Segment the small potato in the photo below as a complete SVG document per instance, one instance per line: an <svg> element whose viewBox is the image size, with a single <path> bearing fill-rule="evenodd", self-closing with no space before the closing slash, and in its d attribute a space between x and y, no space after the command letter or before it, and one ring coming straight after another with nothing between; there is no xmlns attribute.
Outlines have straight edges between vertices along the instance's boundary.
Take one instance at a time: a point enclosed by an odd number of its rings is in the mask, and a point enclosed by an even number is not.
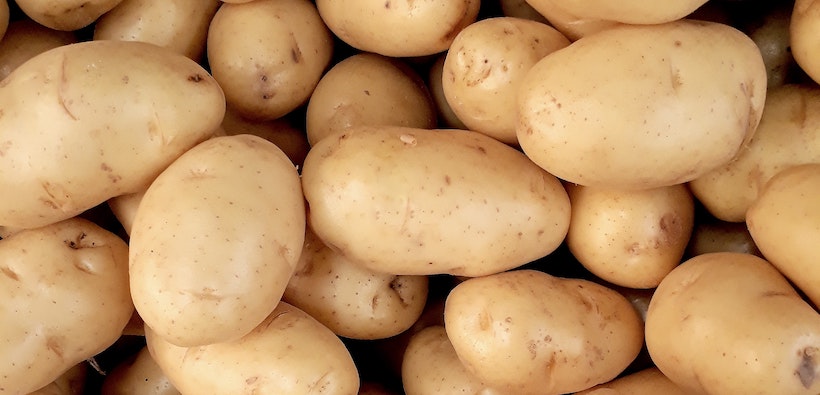
<svg viewBox="0 0 820 395"><path fill-rule="evenodd" d="M333 48L333 38L312 2L307 0L259 0L240 4L222 4L211 22L207 39L207 58L213 75L224 91L228 105L244 117L257 120L270 120L282 117L307 101L331 59Z"/></svg>
<svg viewBox="0 0 820 395"><path fill-rule="evenodd" d="M0 42L0 80L4 79L15 69L29 59L48 50L77 42L77 38L73 32L62 31L51 29L29 19L15 20L9 24L5 34Z"/></svg>
<svg viewBox="0 0 820 395"><path fill-rule="evenodd" d="M85 394L84 390L86 386L86 382L88 366L87 362L83 361L69 369L48 385L28 394L29 395L81 395Z"/></svg>
<svg viewBox="0 0 820 395"><path fill-rule="evenodd" d="M186 347L234 340L250 332L267 317L280 299L298 261L305 235L305 209L297 171L285 154L272 143L251 134L213 138L194 147L167 168L146 191L133 221L130 243L130 284L134 305L147 326L170 343Z"/></svg>
<svg viewBox="0 0 820 395"><path fill-rule="evenodd" d="M22 231L0 241L0 323L0 390L0 394L26 394L42 388L79 363L105 350L119 338L134 309L130 298L128 284L128 245L117 236L84 219L74 218L44 227Z"/></svg>
<svg viewBox="0 0 820 395"><path fill-rule="evenodd" d="M179 395L180 393L170 382L168 378L154 360L147 347L143 347L137 354L118 365L104 379L101 390L101 395Z"/></svg>
<svg viewBox="0 0 820 395"><path fill-rule="evenodd" d="M184 394L239 395L268 394L301 394L318 393L332 395L348 395L357 393L359 386L358 372L350 354L341 340L328 329L304 312L282 301L260 325L247 335L235 341L188 348L176 346L165 341L148 328L146 332L147 344L152 356L176 388Z"/></svg>
<svg viewBox="0 0 820 395"><path fill-rule="evenodd" d="M296 126L286 118L280 118L269 121L260 121L252 120L242 117L234 110L228 108L222 123L222 127L225 135L249 134L258 136L273 143L282 150L297 167L301 167L308 152L310 147L305 130Z"/></svg>
<svg viewBox="0 0 820 395"><path fill-rule="evenodd" d="M791 14L789 32L791 52L795 61L815 82L820 81L820 56L816 50L820 44L820 37L816 33L820 26L820 3L813 0L796 0Z"/></svg>
<svg viewBox="0 0 820 395"><path fill-rule="evenodd" d="M480 7L480 0L466 0L444 1L427 0L416 2L385 0L317 0L316 4L322 18L334 34L347 44L360 50L392 57L413 57L431 55L447 50L455 37L462 29L475 21Z"/></svg>
<svg viewBox="0 0 820 395"><path fill-rule="evenodd" d="M113 213L122 226L124 231L130 236L134 218L140 203L146 191L141 191L133 193L117 196L108 200L107 203Z"/></svg>
<svg viewBox="0 0 820 395"><path fill-rule="evenodd" d="M561 8L556 4L557 0L526 0L533 8L547 19L550 24L572 41L575 41L585 36L590 35L622 24L615 21L593 18L583 18L569 13Z"/></svg>
<svg viewBox="0 0 820 395"><path fill-rule="evenodd" d="M625 369L637 356L643 344L643 323L631 303L614 290L586 280L555 277L542 272L531 270L515 270L483 277L469 279L456 286L449 294L445 308L445 329L458 357L469 371L485 384L509 394L557 395L586 389L613 379Z"/></svg>
<svg viewBox="0 0 820 395"><path fill-rule="evenodd" d="M90 25L101 16L118 5L123 0L63 0L59 1L49 0L15 0L20 9L29 17L35 21L45 26L56 30L69 31L75 31Z"/></svg>
<svg viewBox="0 0 820 395"><path fill-rule="evenodd" d="M694 203L691 194L684 185L677 185L637 191L609 189L571 185L566 186L570 198L571 220L566 242L571 252L585 268L605 281L621 286L633 288L653 288L680 262L691 235L694 223Z"/></svg>
<svg viewBox="0 0 820 395"><path fill-rule="evenodd" d="M459 129L467 129L466 125L461 121L453 111L446 99L443 89L443 68L446 57L446 53L437 57L429 69L427 83L434 103L436 108L437 116L439 123L439 127Z"/></svg>
<svg viewBox="0 0 820 395"><path fill-rule="evenodd" d="M590 389L575 393L575 395L685 395L699 395L698 393L686 390L673 382L654 366L616 379L607 383L598 385Z"/></svg>
<svg viewBox="0 0 820 395"><path fill-rule="evenodd" d="M422 313L427 299L428 281L427 276L402 276L380 273L356 265L329 248L308 229L303 250L296 269L284 292L283 300L306 312L340 336L349 338L373 340L395 336L412 326Z"/></svg>
<svg viewBox="0 0 820 395"><path fill-rule="evenodd" d="M740 223L717 220L708 220L706 221L699 221L694 227L687 250L684 256L687 259L706 253L719 252L733 252L744 253L762 256L751 235L745 222Z"/></svg>
<svg viewBox="0 0 820 395"><path fill-rule="evenodd" d="M436 116L431 96L420 77L410 68L399 60L370 53L360 53L349 57L337 63L322 77L308 102L306 120L308 141L313 145L323 138L354 125L387 125L433 129L436 125Z"/></svg>
<svg viewBox="0 0 820 395"><path fill-rule="evenodd" d="M167 48L199 62L203 55L206 43L206 37L211 20L221 4L220 0L122 0L116 7L99 18L94 27L93 40L102 40L143 41Z"/></svg>
<svg viewBox="0 0 820 395"><path fill-rule="evenodd" d="M443 68L442 88L449 106L468 129L485 134L509 145L517 146L516 126L517 114L516 96L522 80L533 65L545 56L569 45L569 40L549 25L528 20L508 17L487 18L467 26L456 37L448 50Z"/></svg>
<svg viewBox="0 0 820 395"><path fill-rule="evenodd" d="M648 2L644 0L629 0L623 1L601 0L550 0L559 8L567 13L585 19L609 20L629 24L659 24L678 20L688 15L707 2L707 0L669 0L661 2Z"/></svg>
<svg viewBox="0 0 820 395"><path fill-rule="evenodd" d="M645 189L687 182L731 161L752 137L760 119L766 94L766 71L758 48L750 38L734 28L717 23L694 21L679 21L660 25L626 25L609 29L574 42L568 47L546 56L533 67L522 82L518 97L519 115L517 134L521 149L536 163L559 178L582 185L626 189Z"/></svg>
<svg viewBox="0 0 820 395"><path fill-rule="evenodd" d="M308 154L302 173L304 195L309 205L310 227L326 244L354 262L375 271L407 275L450 274L468 276L479 276L508 270L549 254L561 244L568 228L570 207L566 192L558 180L535 165L517 150L480 133L460 130L430 130L396 127L372 127L360 126L319 141Z"/></svg>

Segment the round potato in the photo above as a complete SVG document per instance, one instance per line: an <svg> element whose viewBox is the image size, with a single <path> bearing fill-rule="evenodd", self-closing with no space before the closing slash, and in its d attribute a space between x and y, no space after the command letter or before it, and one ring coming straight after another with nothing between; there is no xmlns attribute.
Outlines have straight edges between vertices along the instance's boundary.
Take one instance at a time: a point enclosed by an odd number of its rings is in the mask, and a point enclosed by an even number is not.
<svg viewBox="0 0 820 395"><path fill-rule="evenodd" d="M446 53L438 56L430 67L428 74L427 84L436 108L437 116L440 127L459 129L467 129L466 125L457 117L447 101L443 89L443 68L446 57Z"/></svg>
<svg viewBox="0 0 820 395"><path fill-rule="evenodd" d="M820 37L816 33L820 25L820 3L810 0L796 0L789 20L790 24L789 27L790 47L792 56L801 69L807 73L815 82L820 81L820 57L816 49L820 44Z"/></svg>
<svg viewBox="0 0 820 395"><path fill-rule="evenodd" d="M98 18L118 5L123 0L63 0L59 1L47 0L14 0L20 9L29 17L35 21L45 26L56 30L69 31L75 31L90 25L95 22Z"/></svg>
<svg viewBox="0 0 820 395"><path fill-rule="evenodd" d="M760 119L766 95L766 71L758 48L750 38L734 28L717 23L694 21L678 21L666 24L641 26L620 26L580 39L566 48L546 56L533 67L522 82L518 97L519 113L517 136L522 149L533 161L559 178L582 185L628 189L645 189L682 183L696 178L731 161L753 135Z"/></svg>
<svg viewBox="0 0 820 395"><path fill-rule="evenodd" d="M129 194L122 195L114 197L108 200L107 203L112 212L122 226L127 235L130 235L133 224L133 221L140 203L146 191L142 191Z"/></svg>
<svg viewBox="0 0 820 395"><path fill-rule="evenodd" d="M51 29L29 19L21 19L10 23L0 43L0 80L4 79L15 69L29 59L48 50L77 42L77 38L73 32L62 31Z"/></svg>
<svg viewBox="0 0 820 395"><path fill-rule="evenodd" d="M283 152L270 142L253 135L215 137L189 150L163 172L146 191L133 220L130 243L130 284L135 307L147 326L168 342L182 346L193 346L235 340L250 332L269 315L280 299L299 259L305 235L305 208L296 169Z"/></svg>
<svg viewBox="0 0 820 395"><path fill-rule="evenodd" d="M173 387L168 378L154 360L147 347L143 347L137 354L118 365L104 379L101 390L101 395L180 395L180 392Z"/></svg>
<svg viewBox="0 0 820 395"><path fill-rule="evenodd" d="M719 252L734 252L751 254L760 256L761 254L752 237L745 222L740 223L717 220L701 220L695 226L684 256L687 260L692 257L706 253Z"/></svg>
<svg viewBox="0 0 820 395"><path fill-rule="evenodd" d="M379 272L410 275L447 274L479 276L508 270L549 254L562 243L568 228L570 207L566 191L557 179L534 164L518 151L485 135L464 130L430 130L396 127L374 127L360 126L319 141L308 154L302 173L304 195L309 205L310 227L328 246L338 251L353 262Z"/></svg>
<svg viewBox="0 0 820 395"><path fill-rule="evenodd" d="M693 391L688 391L673 382L654 366L618 378L610 382L598 385L590 389L575 393L575 395L657 395L661 394L668 395L694 395Z"/></svg>

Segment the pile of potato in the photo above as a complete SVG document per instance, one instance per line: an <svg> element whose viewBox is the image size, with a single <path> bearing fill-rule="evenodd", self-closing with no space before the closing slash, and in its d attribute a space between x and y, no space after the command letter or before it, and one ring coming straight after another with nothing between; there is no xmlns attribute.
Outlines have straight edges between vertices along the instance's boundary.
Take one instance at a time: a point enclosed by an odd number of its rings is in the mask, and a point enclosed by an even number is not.
<svg viewBox="0 0 820 395"><path fill-rule="evenodd" d="M526 0L373 1L361 0L0 0L0 322L0 395L51 394L410 394L558 395L567 394L820 394L820 277L816 247L820 239L820 86L820 3L737 0Z"/></svg>

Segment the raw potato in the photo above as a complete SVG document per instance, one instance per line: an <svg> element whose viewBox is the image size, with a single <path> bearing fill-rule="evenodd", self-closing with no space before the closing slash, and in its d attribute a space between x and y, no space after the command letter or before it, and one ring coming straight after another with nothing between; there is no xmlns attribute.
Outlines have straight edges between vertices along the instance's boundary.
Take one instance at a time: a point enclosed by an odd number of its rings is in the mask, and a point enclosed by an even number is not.
<svg viewBox="0 0 820 395"><path fill-rule="evenodd" d="M273 143L283 151L297 167L301 167L310 148L305 130L294 125L291 121L286 118L280 118L269 121L260 121L250 120L242 117L235 111L228 107L222 123L222 127L226 135L249 134L255 135L263 138Z"/></svg>
<svg viewBox="0 0 820 395"><path fill-rule="evenodd" d="M708 221L701 221L694 227L687 250L685 254L686 259L706 253L717 252L733 252L744 253L762 256L751 235L745 222L741 223L729 222L718 220L712 220Z"/></svg>
<svg viewBox="0 0 820 395"><path fill-rule="evenodd" d="M820 44L820 37L816 33L820 25L820 3L813 0L795 0L794 7L790 19L790 27L789 31L792 56L798 65L815 81L820 81L820 55L818 55L817 49Z"/></svg>
<svg viewBox="0 0 820 395"><path fill-rule="evenodd" d="M514 268L549 254L561 244L567 232L570 208L566 192L557 179L534 164L518 151L485 135L464 130L429 130L395 127L373 127L359 126L318 142L308 154L302 173L304 195L309 205L309 220L312 229L325 243L351 260L372 270L386 273L411 275L448 274L468 276L481 276Z"/></svg>
<svg viewBox="0 0 820 395"><path fill-rule="evenodd" d="M86 360L69 369L48 385L28 394L29 395L83 395L86 384L87 370L88 370Z"/></svg>
<svg viewBox="0 0 820 395"><path fill-rule="evenodd" d="M459 358L471 373L488 385L511 394L557 395L581 390L612 380L634 360L643 346L643 323L632 305L616 291L586 280L555 277L542 272L531 270L517 270L467 280L455 287L448 296L445 308L445 329Z"/></svg>
<svg viewBox="0 0 820 395"><path fill-rule="evenodd" d="M820 347L820 315L806 303L782 275L769 262L753 255L737 253L712 253L697 256L681 264L664 279L655 291L648 310L646 325L646 343L652 359L660 370L675 383L688 390L706 394L820 394L820 370L817 357Z"/></svg>
<svg viewBox="0 0 820 395"><path fill-rule="evenodd" d="M346 129L353 125L387 125L433 129L436 125L436 115L431 96L420 77L409 67L400 60L369 53L360 53L349 57L337 63L321 78L308 103L306 118L308 140L313 145L324 137Z"/></svg>
<svg viewBox="0 0 820 395"><path fill-rule="evenodd" d="M463 28L476 21L480 5L480 0L459 0L449 1L425 0L414 2L387 0L317 0L316 4L323 20L335 35L351 46L360 50L393 57L406 57L432 55L447 50L455 37Z"/></svg>
<svg viewBox="0 0 820 395"><path fill-rule="evenodd" d="M93 40L102 40L144 41L164 47L198 61L202 58L206 44L206 37L211 20L221 4L220 0L122 0L116 7L101 17L95 24Z"/></svg>
<svg viewBox="0 0 820 395"><path fill-rule="evenodd" d="M754 136L733 161L717 168L690 182L690 188L695 196L713 216L728 222L744 222L749 207L757 198L767 182L779 171L794 165L820 162L820 88L807 85L786 85L768 91L762 118Z"/></svg>
<svg viewBox="0 0 820 395"><path fill-rule="evenodd" d="M59 1L49 0L15 0L20 9L29 17L35 21L45 26L56 30L69 31L75 31L90 25L102 15L109 11L119 4L123 0L63 0Z"/></svg>
<svg viewBox="0 0 820 395"><path fill-rule="evenodd" d="M443 69L442 88L449 106L469 130L483 133L509 145L517 145L516 127L517 113L516 96L522 80L533 65L545 56L569 45L569 40L549 25L528 20L508 17L487 18L467 26L455 38L447 53Z"/></svg>
<svg viewBox="0 0 820 395"><path fill-rule="evenodd" d="M307 101L331 59L333 48L333 38L312 2L305 0L259 0L241 4L223 4L211 22L207 40L207 58L214 77L224 89L228 105L244 117L259 120L270 120L282 117Z"/></svg>
<svg viewBox="0 0 820 395"><path fill-rule="evenodd" d="M77 38L73 32L60 31L51 29L29 19L21 19L10 23L0 43L0 80L4 79L15 69L29 59L41 53L51 49L77 42Z"/></svg>
<svg viewBox="0 0 820 395"><path fill-rule="evenodd" d="M753 238L763 255L801 290L805 293L815 306L820 306L820 268L817 264L817 242L820 238L820 206L817 201L820 196L820 163L790 167L780 172L773 177L763 190L760 196L749 209L746 222Z"/></svg>
<svg viewBox="0 0 820 395"><path fill-rule="evenodd" d="M428 74L427 84L437 111L439 126L442 127L457 129L467 129L466 125L457 117L447 101L443 91L443 68L446 57L446 53L438 56L435 61L430 67Z"/></svg>
<svg viewBox="0 0 820 395"><path fill-rule="evenodd" d="M130 284L135 307L147 326L170 343L182 346L195 346L238 339L251 331L268 316L280 299L298 261L304 240L305 226L305 208L296 169L284 153L273 144L257 136L238 135L214 138L195 146L167 168L152 184L143 197L133 221L130 243Z"/></svg>
<svg viewBox="0 0 820 395"><path fill-rule="evenodd" d="M427 300L428 280L427 276L402 276L380 273L356 265L329 248L308 229L299 263L284 292L283 300L306 312L340 336L356 339L381 339L397 335L412 326L420 316Z"/></svg>
<svg viewBox="0 0 820 395"><path fill-rule="evenodd" d="M10 15L10 11L7 0L0 0L0 39L3 39L9 25Z"/></svg>
<svg viewBox="0 0 820 395"><path fill-rule="evenodd" d="M566 13L585 19L609 20L629 24L659 24L678 20L688 15L704 4L708 0L670 0L662 2L649 2L642 0L615 1L611 0L549 0Z"/></svg>
<svg viewBox="0 0 820 395"><path fill-rule="evenodd" d="M774 8L772 12L767 13L759 24L749 29L749 35L759 47L767 70L767 84L770 89L784 85L792 76L796 64L792 53L790 35L790 20L792 13L792 7L787 3L772 3Z"/></svg>
<svg viewBox="0 0 820 395"><path fill-rule="evenodd" d="M698 395L697 393L685 390L670 380L659 370L655 367L651 367L639 371L616 379L608 383L598 385L590 389L576 393L576 395L686 395Z"/></svg>
<svg viewBox="0 0 820 395"><path fill-rule="evenodd" d="M146 339L151 354L174 385L182 394L242 395L265 394L312 394L347 395L356 393L359 386L358 371L345 345L328 329L304 312L282 301L260 325L247 335L236 341L189 348L179 347L165 341L150 330L146 330Z"/></svg>
<svg viewBox="0 0 820 395"><path fill-rule="evenodd" d="M680 262L691 235L694 223L694 204L691 194L685 186L680 184L666 187L635 191L578 186L569 184L567 188L572 212L569 230L566 240L570 250L583 266L603 280L618 285L633 288L654 288Z"/></svg>
<svg viewBox="0 0 820 395"><path fill-rule="evenodd" d="M135 218L138 207L146 191L141 191L133 193L117 196L108 200L107 203L113 213L122 226L124 231L130 236L134 218Z"/></svg>
<svg viewBox="0 0 820 395"><path fill-rule="evenodd" d="M169 164L186 150L211 136L223 117L225 104L221 89L202 67L188 58L150 44L135 42L88 41L53 49L31 58L0 83L0 103L4 116L0 118L0 190L16 192L0 194L0 225L25 228L38 227L76 216L114 196L143 190Z"/></svg>
<svg viewBox="0 0 820 395"><path fill-rule="evenodd" d="M104 379L101 391L101 395L179 395L180 393L172 384L151 355L147 347L143 347L137 354L115 367Z"/></svg>
<svg viewBox="0 0 820 395"><path fill-rule="evenodd" d="M504 16L531 20L542 23L549 23L544 16L532 7L529 3L524 0L499 0L500 7Z"/></svg>
<svg viewBox="0 0 820 395"><path fill-rule="evenodd" d="M75 365L101 352L113 344L120 336L133 311L128 285L128 247L125 242L113 234L86 220L74 218L45 227L23 231L0 241L0 323L0 390L0 394L26 394L46 386Z"/></svg>
<svg viewBox="0 0 820 395"><path fill-rule="evenodd" d="M682 183L696 178L731 161L742 147L751 139L760 119L766 94L766 71L757 46L746 35L727 25L696 21L678 21L666 24L642 26L619 26L581 39L539 61L527 74L518 97L519 109L518 138L523 151L536 163L559 178L582 185L628 189L645 189Z"/></svg>
<svg viewBox="0 0 820 395"><path fill-rule="evenodd" d="M528 0L527 2L537 11L547 19L550 24L572 41L576 41L582 37L589 35L620 25L619 22L594 18L584 18L568 13L557 5L555 0Z"/></svg>

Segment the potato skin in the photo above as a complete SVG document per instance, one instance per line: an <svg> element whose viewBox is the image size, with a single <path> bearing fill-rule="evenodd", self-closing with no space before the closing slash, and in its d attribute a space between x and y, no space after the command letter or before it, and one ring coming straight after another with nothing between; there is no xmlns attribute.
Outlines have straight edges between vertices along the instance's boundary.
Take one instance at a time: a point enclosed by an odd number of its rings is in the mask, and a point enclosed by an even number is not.
<svg viewBox="0 0 820 395"><path fill-rule="evenodd" d="M656 367L651 367L618 378L607 383L601 384L587 390L575 393L575 395L657 395L661 394L668 395L697 395L696 392L686 390L673 382L667 377Z"/></svg>
<svg viewBox="0 0 820 395"><path fill-rule="evenodd" d="M85 394L86 381L88 368L89 364L84 360L69 369L48 385L28 394L29 395L81 395Z"/></svg>
<svg viewBox="0 0 820 395"><path fill-rule="evenodd" d="M519 266L551 253L563 240L569 224L569 200L563 187L556 178L536 166L518 151L485 135L464 130L429 130L395 127L372 127L360 126L319 141L308 154L302 173L304 195L309 205L309 220L311 228L324 242L351 260L372 270L395 274L422 275L445 273L468 276L477 276L495 273Z"/></svg>
<svg viewBox="0 0 820 395"><path fill-rule="evenodd" d="M29 59L45 51L61 46L77 42L77 38L74 33L50 29L29 19L21 19L10 23L0 43L0 80L4 79L17 67Z"/></svg>
<svg viewBox="0 0 820 395"><path fill-rule="evenodd" d="M565 12L584 19L610 20L630 24L659 24L678 20L688 15L704 4L707 0L671 0L663 2L648 2L641 0L632 0L616 2L605 0L552 0L556 6Z"/></svg>
<svg viewBox="0 0 820 395"><path fill-rule="evenodd" d="M180 395L179 391L171 384L168 378L150 354L147 346L139 350L135 355L114 368L105 378L101 390L101 395Z"/></svg>
<svg viewBox="0 0 820 395"><path fill-rule="evenodd" d="M820 81L820 56L818 56L816 49L820 42L816 33L817 30L820 25L820 4L812 0L796 0L790 18L789 32L791 52L795 61L806 74L815 82Z"/></svg>
<svg viewBox="0 0 820 395"><path fill-rule="evenodd" d="M296 169L284 153L273 144L257 136L238 135L213 138L192 148L166 169L150 186L143 197L133 221L130 244L130 282L134 304L147 326L171 343L183 346L201 345L236 339L248 333L267 317L280 299L297 263L304 239L305 225L305 209Z"/></svg>
<svg viewBox="0 0 820 395"><path fill-rule="evenodd" d="M56 2L51 0L16 0L17 4L26 15L37 22L45 26L56 30L69 31L75 31L90 25L102 15L109 11L119 4L123 0L64 0Z"/></svg>

